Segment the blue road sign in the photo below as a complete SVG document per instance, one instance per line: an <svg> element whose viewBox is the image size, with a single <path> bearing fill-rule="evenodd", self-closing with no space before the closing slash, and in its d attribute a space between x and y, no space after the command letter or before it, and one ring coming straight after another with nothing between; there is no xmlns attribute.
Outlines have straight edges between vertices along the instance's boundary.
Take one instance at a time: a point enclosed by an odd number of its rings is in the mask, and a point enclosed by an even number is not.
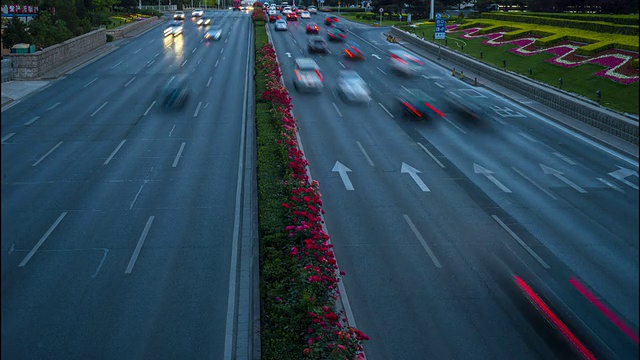
<svg viewBox="0 0 640 360"><path fill-rule="evenodd" d="M437 18L435 21L435 39L443 39L445 38L446 24L446 20L441 18Z"/></svg>

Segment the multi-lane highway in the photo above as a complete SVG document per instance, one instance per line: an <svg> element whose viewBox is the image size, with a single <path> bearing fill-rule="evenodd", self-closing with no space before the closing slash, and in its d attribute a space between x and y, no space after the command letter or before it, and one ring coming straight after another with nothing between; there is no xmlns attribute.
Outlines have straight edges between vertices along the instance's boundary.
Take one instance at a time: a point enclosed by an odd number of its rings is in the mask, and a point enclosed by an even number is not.
<svg viewBox="0 0 640 360"><path fill-rule="evenodd" d="M136 38L121 40L118 49L21 101L2 113L2 356L8 359L232 359L245 344L235 341L238 327L247 321L246 308L238 308L247 292L238 290L247 274L238 270L244 256L245 225L249 224L243 207L254 195L247 186L253 166L252 157L252 100L253 33L248 14L225 12L211 12L213 23L222 27L223 35L219 41L203 41L204 30L187 18L182 36L163 37L164 23ZM182 75L188 76L191 96L183 110L163 111L158 93L171 79Z"/></svg>
<svg viewBox="0 0 640 360"><path fill-rule="evenodd" d="M313 21L321 26L320 36L327 37L321 13L309 20L289 21L287 32L277 32L269 25L286 84L290 91L301 138L312 176L321 183L327 227L341 268L346 271L345 286L357 326L371 337L365 348L367 359L513 359L567 358L575 355L533 306L511 275L518 275L532 287L588 349L601 357L637 358L638 313L638 162L593 142L550 120L511 102L485 88L472 87L451 76L451 72L428 60L421 74L413 78L400 77L389 68L389 51L400 46L385 41L384 30L348 23L347 39L358 43L368 60L350 61L342 55L343 43L329 43L329 54L313 56L307 52L306 22ZM401 88L418 88L435 98L435 106L446 115L423 121L407 121L394 97ZM343 69L354 70L371 86L373 100L367 105L345 104L336 93L336 76ZM314 57L326 82L321 94L301 94L293 90L294 58ZM484 111L478 120L457 112L443 100L453 95L463 102L471 98L480 99Z"/></svg>

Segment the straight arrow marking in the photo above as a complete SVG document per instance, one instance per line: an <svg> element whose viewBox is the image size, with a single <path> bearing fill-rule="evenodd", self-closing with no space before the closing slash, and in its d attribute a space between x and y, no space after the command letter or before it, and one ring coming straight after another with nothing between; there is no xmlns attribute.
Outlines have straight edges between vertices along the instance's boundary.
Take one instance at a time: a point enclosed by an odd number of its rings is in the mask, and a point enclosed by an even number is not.
<svg viewBox="0 0 640 360"><path fill-rule="evenodd" d="M542 164L540 164L540 165L542 169L545 174L550 174L554 176L568 185L577 191L581 193L586 193L588 192L576 184L564 177L562 172L559 171Z"/></svg>
<svg viewBox="0 0 640 360"><path fill-rule="evenodd" d="M353 171L338 161L337 160L332 170L332 172L338 172L343 182L346 189L346 190L350 191L354 190L354 188L348 176L347 172Z"/></svg>
<svg viewBox="0 0 640 360"><path fill-rule="evenodd" d="M493 172L485 168L474 163L474 171L477 175L479 173L484 175L489 180L502 190L503 192L508 193L512 193L512 191L504 185L492 175L494 173Z"/></svg>
<svg viewBox="0 0 640 360"><path fill-rule="evenodd" d="M417 174L421 172L420 171L403 162L401 168L401 173L409 173L409 174L423 192L430 192L430 190Z"/></svg>

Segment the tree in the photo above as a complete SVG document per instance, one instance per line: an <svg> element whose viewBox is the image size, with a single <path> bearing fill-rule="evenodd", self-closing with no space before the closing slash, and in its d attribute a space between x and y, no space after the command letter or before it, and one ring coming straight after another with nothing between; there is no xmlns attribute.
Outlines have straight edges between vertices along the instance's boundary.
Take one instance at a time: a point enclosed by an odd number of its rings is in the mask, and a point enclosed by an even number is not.
<svg viewBox="0 0 640 360"><path fill-rule="evenodd" d="M7 27L4 31L2 35L3 41L3 46L6 48L10 48L17 44L22 43L26 43L30 44L34 41L32 37L27 30L27 25L22 21L15 15L13 15Z"/></svg>
<svg viewBox="0 0 640 360"><path fill-rule="evenodd" d="M73 37L72 33L66 26L65 22L62 20L54 20L52 15L47 11L40 11L39 15L30 23L30 30L31 34L34 38L34 42L38 48L43 48L60 43Z"/></svg>

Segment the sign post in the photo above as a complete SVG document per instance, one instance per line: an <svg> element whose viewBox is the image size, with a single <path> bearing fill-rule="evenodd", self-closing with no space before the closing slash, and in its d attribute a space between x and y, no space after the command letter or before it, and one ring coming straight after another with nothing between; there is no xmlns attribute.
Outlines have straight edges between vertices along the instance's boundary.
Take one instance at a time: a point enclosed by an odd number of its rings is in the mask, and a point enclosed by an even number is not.
<svg viewBox="0 0 640 360"><path fill-rule="evenodd" d="M440 40L445 39L446 24L446 20L442 18L441 14L437 12L435 22L435 38L436 40ZM440 52L441 46L441 41L439 41L438 54L438 60L441 60Z"/></svg>
<svg viewBox="0 0 640 360"><path fill-rule="evenodd" d="M338 14L340 14L341 2L342 1L338 1Z"/></svg>
<svg viewBox="0 0 640 360"><path fill-rule="evenodd" d="M380 19L379 26L382 26L382 18L384 9L382 8L380 8L379 11L380 15Z"/></svg>

